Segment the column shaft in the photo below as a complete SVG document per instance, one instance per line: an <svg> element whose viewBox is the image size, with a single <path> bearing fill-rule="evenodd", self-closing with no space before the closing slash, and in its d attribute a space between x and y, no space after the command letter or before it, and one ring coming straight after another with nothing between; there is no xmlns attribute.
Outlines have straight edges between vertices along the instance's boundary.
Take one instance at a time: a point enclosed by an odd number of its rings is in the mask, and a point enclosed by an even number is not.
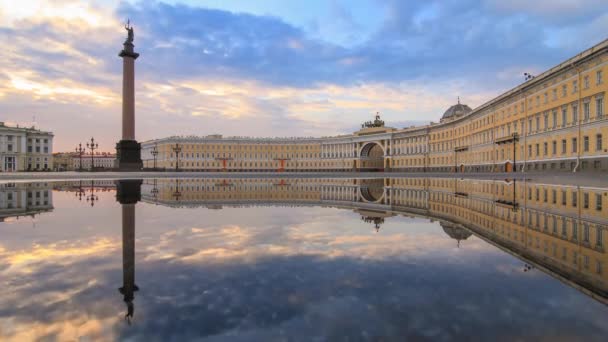
<svg viewBox="0 0 608 342"><path fill-rule="evenodd" d="M122 140L135 140L135 112L134 89L134 58L127 56L123 56L123 88L122 119Z"/></svg>

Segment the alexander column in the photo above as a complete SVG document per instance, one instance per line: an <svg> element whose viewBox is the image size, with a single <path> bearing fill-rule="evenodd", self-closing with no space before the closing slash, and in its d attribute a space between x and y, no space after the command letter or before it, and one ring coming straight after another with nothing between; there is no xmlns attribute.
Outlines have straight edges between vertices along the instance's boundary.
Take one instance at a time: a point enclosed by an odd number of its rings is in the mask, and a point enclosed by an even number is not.
<svg viewBox="0 0 608 342"><path fill-rule="evenodd" d="M122 139L116 144L118 167L121 170L140 170L143 166L141 158L141 146L135 139L135 101L134 97L135 87L134 88L135 61L140 55L134 51L133 41L134 37L133 28L128 21L125 28L129 34L123 45L123 50L118 54L123 60L123 76L122 99Z"/></svg>

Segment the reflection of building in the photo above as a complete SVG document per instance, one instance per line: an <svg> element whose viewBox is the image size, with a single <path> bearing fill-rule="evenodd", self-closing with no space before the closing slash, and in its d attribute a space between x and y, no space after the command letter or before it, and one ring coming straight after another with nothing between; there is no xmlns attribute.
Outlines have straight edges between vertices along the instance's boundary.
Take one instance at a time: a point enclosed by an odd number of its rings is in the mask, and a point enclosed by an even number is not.
<svg viewBox="0 0 608 342"><path fill-rule="evenodd" d="M450 222L441 221L440 223L445 233L453 239L457 241L457 246L460 246L460 241L465 240L471 236L472 234L470 231Z"/></svg>
<svg viewBox="0 0 608 342"><path fill-rule="evenodd" d="M4 122L0 122L0 172L26 171L29 170L48 170L52 168L52 145L53 133L39 130L33 127L29 128L5 126Z"/></svg>
<svg viewBox="0 0 608 342"><path fill-rule="evenodd" d="M266 138L224 137L217 135L202 137L170 137L142 143L142 156L144 167L153 168L155 158L159 168L210 171L333 171L366 170L431 171L446 172L538 170L570 171L575 170L608 170L608 118L606 114L604 94L608 91L608 68L604 62L608 55L608 39L474 109L458 102L445 111L439 123L423 126L398 129L386 127L378 115L374 121L364 123L361 130L347 135L322 138ZM156 157L151 153L155 148L158 152Z"/></svg>
<svg viewBox="0 0 608 342"><path fill-rule="evenodd" d="M457 246L473 234L568 283L608 303L608 257L605 249L608 224L608 188L540 184L523 181L507 181L425 178L399 178L364 180L360 179L308 179L290 178L286 180L269 178L243 179L198 178L177 180L163 179L144 181L142 188L142 201L171 206L220 208L226 206L282 205L298 206L305 205L327 206L355 210L365 220L378 225L396 215L437 218L446 234L457 241Z"/></svg>
<svg viewBox="0 0 608 342"><path fill-rule="evenodd" d="M4 221L6 218L26 216L33 216L39 213L47 212L53 210L52 192L51 187L48 183L35 183L31 184L19 183L9 183L0 185L0 221Z"/></svg>
<svg viewBox="0 0 608 342"><path fill-rule="evenodd" d="M367 209L355 209L355 211L361 215L361 220L367 223L372 223L377 233L380 229L381 225L385 222L385 218L395 216L395 214L390 212L382 211L378 211Z"/></svg>

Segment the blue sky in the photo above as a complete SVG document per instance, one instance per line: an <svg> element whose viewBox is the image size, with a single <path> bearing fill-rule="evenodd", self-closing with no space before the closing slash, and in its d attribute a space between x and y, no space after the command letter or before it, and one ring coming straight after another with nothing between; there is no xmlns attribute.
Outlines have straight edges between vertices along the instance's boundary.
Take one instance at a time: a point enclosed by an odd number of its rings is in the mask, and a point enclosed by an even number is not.
<svg viewBox="0 0 608 342"><path fill-rule="evenodd" d="M55 2L28 0L15 7L11 1L0 0L0 38L6 49L0 53L0 119L6 122L28 124L35 120L39 127L56 132L56 150L67 150L94 134L105 150L111 150L120 133L121 60L116 56L126 35L121 23L130 17L135 26L135 49L142 54L136 65L137 139L142 140L171 135L214 134L260 136L319 136L350 133L379 110L389 125L398 127L438 120L458 96L473 108L523 81L523 72L539 73L608 37L608 2L597 0L508 0L452 0L406 1L402 0L216 1L96 1L64 0Z"/></svg>

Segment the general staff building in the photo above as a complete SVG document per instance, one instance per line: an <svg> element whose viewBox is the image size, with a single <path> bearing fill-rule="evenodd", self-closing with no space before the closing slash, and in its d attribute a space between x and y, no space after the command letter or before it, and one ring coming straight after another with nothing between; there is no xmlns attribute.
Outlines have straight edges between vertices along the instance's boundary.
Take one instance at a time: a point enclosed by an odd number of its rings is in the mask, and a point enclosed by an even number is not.
<svg viewBox="0 0 608 342"><path fill-rule="evenodd" d="M608 71L608 39L592 47L478 107L473 109L459 101L445 112L439 123L407 128L388 128L377 114L375 121L366 122L359 131L346 135L317 138L261 138L210 136L175 136L142 142L142 157L145 168L160 168L193 171L370 171L375 170L417 172L502 172L551 170L556 171L608 171L608 121L605 112L605 94L608 89L606 78Z"/></svg>

